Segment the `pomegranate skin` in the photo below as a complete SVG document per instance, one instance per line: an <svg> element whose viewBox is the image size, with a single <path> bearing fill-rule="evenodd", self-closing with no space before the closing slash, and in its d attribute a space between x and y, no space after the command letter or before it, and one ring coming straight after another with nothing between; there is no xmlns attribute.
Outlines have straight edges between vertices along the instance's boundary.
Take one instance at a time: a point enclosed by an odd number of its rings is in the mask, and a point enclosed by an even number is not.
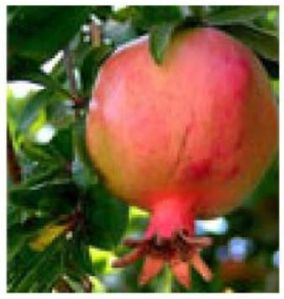
<svg viewBox="0 0 284 299"><path fill-rule="evenodd" d="M159 210L162 200L173 201L176 210L194 211L194 217L205 218L222 215L240 204L244 195L252 189L263 173L277 147L278 125L277 110L266 73L254 54L243 44L224 33L212 28L199 28L176 35L167 52L163 64L159 66L154 63L149 51L148 37L146 36L117 50L103 65L94 88L88 114L86 136L88 149L92 160L105 179L108 186L116 195L129 203L151 211Z"/></svg>

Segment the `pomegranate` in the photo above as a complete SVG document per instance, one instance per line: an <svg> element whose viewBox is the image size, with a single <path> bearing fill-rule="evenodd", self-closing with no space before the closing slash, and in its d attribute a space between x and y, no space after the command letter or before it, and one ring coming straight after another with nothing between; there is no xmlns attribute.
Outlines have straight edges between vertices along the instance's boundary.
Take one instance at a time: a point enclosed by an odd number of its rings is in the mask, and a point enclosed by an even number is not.
<svg viewBox="0 0 284 299"><path fill-rule="evenodd" d="M210 281L212 273L199 254L202 248L210 245L211 238L194 236L194 219L199 218L207 218L223 215L239 205L244 194L251 190L263 173L277 147L278 123L277 110L267 76L261 64L250 50L240 42L225 33L213 28L197 28L176 34L167 50L164 61L160 66L155 64L149 52L149 41L147 35L117 50L102 66L94 88L87 119L86 137L88 150L95 166L105 179L106 183L112 192L130 204L145 209L151 213L150 223L143 240L126 240L125 244L133 248L132 252L115 262L114 266L125 266L140 258L146 257L139 283L144 284L159 273L165 263L169 263L172 271L179 282L185 286L190 287L190 265L202 275L205 280Z"/></svg>

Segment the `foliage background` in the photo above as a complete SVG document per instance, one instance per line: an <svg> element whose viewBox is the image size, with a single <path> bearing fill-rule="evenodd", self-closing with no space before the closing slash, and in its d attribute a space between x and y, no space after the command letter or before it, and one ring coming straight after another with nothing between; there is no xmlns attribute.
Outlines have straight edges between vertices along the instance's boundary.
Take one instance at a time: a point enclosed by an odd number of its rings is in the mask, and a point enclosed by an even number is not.
<svg viewBox="0 0 284 299"><path fill-rule="evenodd" d="M278 53L278 7L248 6L205 6L177 7L139 6L116 9L109 6L71 6L67 7L37 6L10 6L7 10L8 50L7 96L8 118L7 130L8 146L8 208L7 212L8 232L8 280L7 291L12 292L220 292L278 292L279 238L279 177L277 157L256 189L244 199L244 205L227 216L209 221L197 221L197 233L214 236L214 245L203 254L216 275L211 283L204 283L194 272L192 289L187 290L177 284L166 269L149 284L143 287L137 286L137 278L141 263L122 269L113 269L110 262L127 251L120 245L123 236L140 237L147 223L148 217L146 213L134 207L130 207L115 198L107 191L89 163L84 144L84 122L92 86L102 62L120 45L146 33L150 34L150 50L156 63L160 64L173 32L185 27L214 26L231 34L245 43L257 54L269 74L275 95L278 101L279 74ZM24 96L17 96L13 87L17 81L27 81L41 88L32 89Z"/></svg>

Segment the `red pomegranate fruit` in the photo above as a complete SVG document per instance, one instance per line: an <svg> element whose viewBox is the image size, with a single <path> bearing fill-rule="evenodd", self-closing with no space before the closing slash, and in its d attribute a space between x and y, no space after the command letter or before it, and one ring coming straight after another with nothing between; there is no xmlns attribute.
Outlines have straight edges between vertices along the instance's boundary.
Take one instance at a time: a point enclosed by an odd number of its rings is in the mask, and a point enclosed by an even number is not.
<svg viewBox="0 0 284 299"><path fill-rule="evenodd" d="M278 115L267 75L260 63L252 52L240 42L225 33L213 28L195 28L175 35L167 51L162 65L155 64L149 51L149 41L147 35L117 50L102 66L94 88L87 119L86 137L88 150L95 166L105 179L106 183L112 192L122 199L151 213L150 223L143 240L127 240L125 244L134 248L132 252L115 262L114 266L124 266L140 258L145 257L140 283L145 284L162 269L163 265L167 262L178 281L185 286L190 287L190 265L209 281L213 275L199 254L202 248L210 245L210 238L194 236L194 220L198 218L210 218L226 213L239 205L244 194L250 191L262 175L277 147L278 123Z"/></svg>

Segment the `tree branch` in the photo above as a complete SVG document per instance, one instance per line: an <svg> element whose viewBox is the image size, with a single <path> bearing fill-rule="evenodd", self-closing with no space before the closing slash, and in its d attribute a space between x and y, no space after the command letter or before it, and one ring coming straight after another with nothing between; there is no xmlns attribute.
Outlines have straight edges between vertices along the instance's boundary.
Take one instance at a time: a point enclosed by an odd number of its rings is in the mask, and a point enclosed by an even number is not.
<svg viewBox="0 0 284 299"><path fill-rule="evenodd" d="M56 282L54 287L53 288L54 291L58 293L73 293L74 291L72 289L65 280L61 277L62 278L59 278Z"/></svg>
<svg viewBox="0 0 284 299"><path fill-rule="evenodd" d="M70 45L69 45L64 49L64 53L63 58L66 72L67 78L69 84L70 92L72 96L72 100L74 104L74 108L76 108L82 104L82 101L79 96L77 91L77 87L74 69L74 66L72 54L70 47ZM75 110L75 116L78 116L78 112L79 111Z"/></svg>
<svg viewBox="0 0 284 299"><path fill-rule="evenodd" d="M16 155L14 151L13 145L12 142L8 129L7 130L7 157L8 169L8 173L11 178L12 182L16 184L20 182L21 180L21 169L18 163Z"/></svg>
<svg viewBox="0 0 284 299"><path fill-rule="evenodd" d="M99 47L101 44L101 28L99 24L94 20L92 20L90 26L90 31L91 41L92 47Z"/></svg>

